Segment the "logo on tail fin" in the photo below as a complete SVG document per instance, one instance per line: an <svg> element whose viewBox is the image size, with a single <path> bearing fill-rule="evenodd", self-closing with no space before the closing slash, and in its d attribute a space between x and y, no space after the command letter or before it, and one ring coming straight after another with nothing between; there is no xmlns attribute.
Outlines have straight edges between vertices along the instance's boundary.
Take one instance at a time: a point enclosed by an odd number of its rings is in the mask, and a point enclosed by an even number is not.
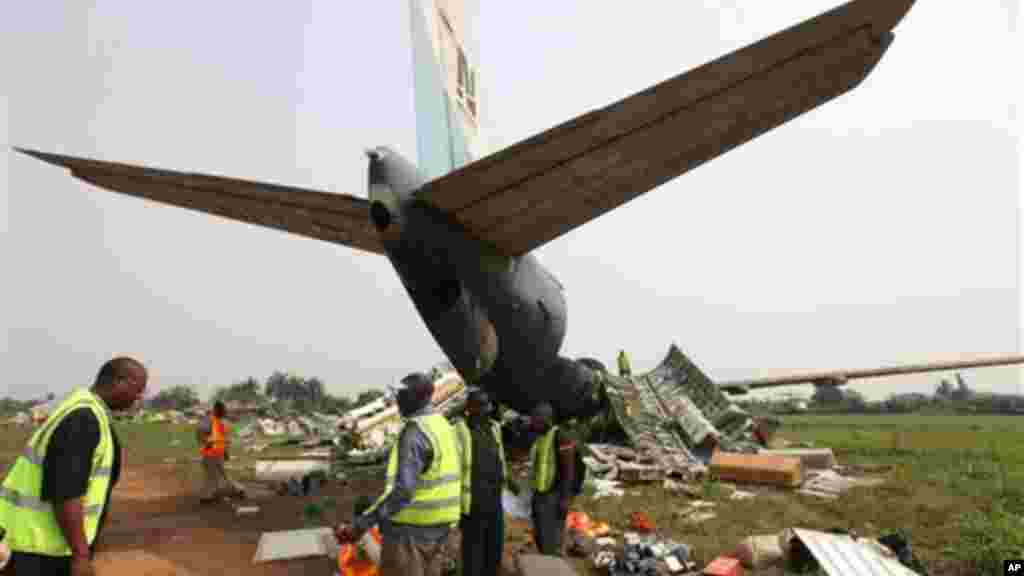
<svg viewBox="0 0 1024 576"><path fill-rule="evenodd" d="M434 179L454 170L480 157L484 152L481 141L479 119L480 108L479 81L477 66L479 52L470 32L473 23L466 15L466 0L410 0L418 165L428 179Z"/></svg>

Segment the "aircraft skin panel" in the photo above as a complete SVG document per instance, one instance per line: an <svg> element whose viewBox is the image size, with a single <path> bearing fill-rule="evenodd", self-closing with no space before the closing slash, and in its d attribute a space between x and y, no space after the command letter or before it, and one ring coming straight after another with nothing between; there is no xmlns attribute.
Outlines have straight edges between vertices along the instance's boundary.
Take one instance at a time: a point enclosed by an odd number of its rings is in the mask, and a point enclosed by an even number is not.
<svg viewBox="0 0 1024 576"><path fill-rule="evenodd" d="M417 140L417 167L428 180L440 177L475 160L483 153L478 126L480 107L476 66L478 54L477 46L467 40L473 36L467 32L474 22L465 16L465 0L410 0L414 87Z"/></svg>
<svg viewBox="0 0 1024 576"><path fill-rule="evenodd" d="M604 108L579 117L428 183L416 196L451 215L475 237L492 245L506 256L521 255L663 183L857 86L869 74L892 40L890 31L911 7L913 0L855 0Z"/></svg>
<svg viewBox="0 0 1024 576"><path fill-rule="evenodd" d="M173 171L79 158L18 148L19 151L49 163L70 169L73 176L107 190L193 210L346 246L378 254L384 254L384 250L369 220L369 201L353 196L243 180Z"/></svg>

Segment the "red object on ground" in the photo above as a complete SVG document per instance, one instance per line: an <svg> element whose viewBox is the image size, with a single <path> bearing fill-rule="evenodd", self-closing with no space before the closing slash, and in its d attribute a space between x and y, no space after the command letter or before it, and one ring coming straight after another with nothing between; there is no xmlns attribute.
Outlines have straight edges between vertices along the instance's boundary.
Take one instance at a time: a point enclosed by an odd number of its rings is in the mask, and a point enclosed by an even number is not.
<svg viewBox="0 0 1024 576"><path fill-rule="evenodd" d="M633 529L643 533L654 532L654 527L653 523L643 512L636 512L631 515L631 526Z"/></svg>
<svg viewBox="0 0 1024 576"><path fill-rule="evenodd" d="M743 576L743 568L739 559L729 557L721 556L712 561L702 572L706 576Z"/></svg>

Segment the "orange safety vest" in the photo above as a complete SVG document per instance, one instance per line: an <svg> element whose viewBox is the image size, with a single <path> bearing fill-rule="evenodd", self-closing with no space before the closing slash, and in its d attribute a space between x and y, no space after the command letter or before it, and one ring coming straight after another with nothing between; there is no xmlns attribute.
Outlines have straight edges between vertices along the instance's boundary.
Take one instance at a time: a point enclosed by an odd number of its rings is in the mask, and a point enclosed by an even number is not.
<svg viewBox="0 0 1024 576"><path fill-rule="evenodd" d="M211 433L207 445L203 445L200 449L200 455L214 457L223 457L226 446L226 430L224 422L218 417L211 415Z"/></svg>
<svg viewBox="0 0 1024 576"><path fill-rule="evenodd" d="M379 576L378 567L369 559L360 557L358 550L358 545L353 543L346 543L341 548L338 555L338 568L341 576ZM370 529L371 535L378 544L382 544L382 538L377 527Z"/></svg>

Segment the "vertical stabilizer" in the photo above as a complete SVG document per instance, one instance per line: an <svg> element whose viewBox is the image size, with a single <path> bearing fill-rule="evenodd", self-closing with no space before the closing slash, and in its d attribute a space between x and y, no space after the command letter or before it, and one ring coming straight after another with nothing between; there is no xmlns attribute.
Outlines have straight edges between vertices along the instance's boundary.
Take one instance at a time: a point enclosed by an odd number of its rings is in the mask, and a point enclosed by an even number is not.
<svg viewBox="0 0 1024 576"><path fill-rule="evenodd" d="M437 178L474 160L484 154L479 131L480 108L477 40L471 29L475 22L466 9L468 4L477 0L410 0L410 15L413 57L418 166L429 179Z"/></svg>

